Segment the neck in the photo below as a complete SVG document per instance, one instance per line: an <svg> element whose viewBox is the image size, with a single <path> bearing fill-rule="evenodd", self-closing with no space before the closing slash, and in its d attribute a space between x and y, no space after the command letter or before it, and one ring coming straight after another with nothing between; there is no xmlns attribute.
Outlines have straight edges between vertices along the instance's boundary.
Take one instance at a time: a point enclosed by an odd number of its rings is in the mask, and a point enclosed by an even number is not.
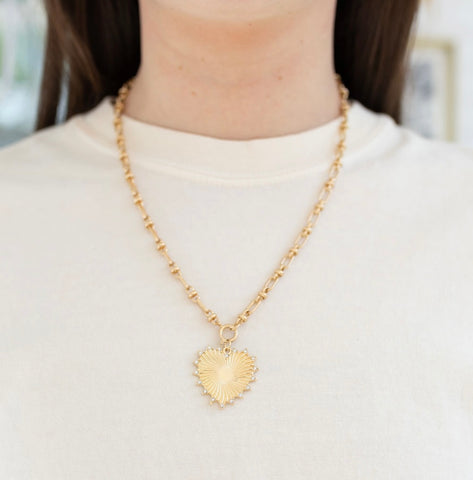
<svg viewBox="0 0 473 480"><path fill-rule="evenodd" d="M323 124L339 116L340 100L336 81L334 75L332 47L334 7L330 2L311 2L302 8L266 17L235 20L201 18L160 6L153 0L143 0L140 5L142 54L142 61L127 102L125 113L135 119L173 129L226 139L245 139L276 136L304 131Z"/></svg>

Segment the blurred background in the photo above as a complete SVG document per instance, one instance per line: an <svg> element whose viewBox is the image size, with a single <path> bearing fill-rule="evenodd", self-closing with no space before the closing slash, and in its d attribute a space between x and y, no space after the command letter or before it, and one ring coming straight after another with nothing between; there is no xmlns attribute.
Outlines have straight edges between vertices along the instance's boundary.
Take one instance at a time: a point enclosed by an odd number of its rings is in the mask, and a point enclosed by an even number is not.
<svg viewBox="0 0 473 480"><path fill-rule="evenodd" d="M423 0L418 18L414 47L404 101L402 123L430 138L438 138L473 146L473 61L473 0ZM43 41L46 24L41 0L0 0L0 146L17 141L32 131L38 99L40 78L42 65Z"/></svg>

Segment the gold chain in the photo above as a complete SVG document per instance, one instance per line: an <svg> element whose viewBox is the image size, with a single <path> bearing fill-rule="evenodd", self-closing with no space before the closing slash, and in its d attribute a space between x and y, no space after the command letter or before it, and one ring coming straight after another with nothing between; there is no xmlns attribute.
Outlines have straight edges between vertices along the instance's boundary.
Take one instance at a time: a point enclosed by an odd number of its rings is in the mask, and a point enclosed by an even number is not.
<svg viewBox="0 0 473 480"><path fill-rule="evenodd" d="M196 290L185 280L180 269L169 254L167 246L158 234L153 222L144 206L142 198L138 190L131 168L125 142L122 119L126 99L131 89L133 82L133 78L127 82L120 88L114 104L114 125L116 133L116 140L126 180L130 188L134 202L141 214L146 228L153 237L157 251L166 259L171 273L179 280L185 289L188 297L200 308L209 322L219 327L221 340L229 343L236 338L238 327L247 321L261 303L283 275L309 237L332 190L342 165L341 159L345 149L346 132L348 128L348 112L349 108L348 97L349 93L338 74L336 74L340 97L340 110L342 118L339 128L339 140L335 150L335 159L330 167L328 177L322 187L315 205L308 216L305 224L288 251L282 258L273 273L266 281L256 296L237 317L236 321L232 324L222 324L215 312L205 306ZM223 336L226 329L233 331L233 337L229 339Z"/></svg>

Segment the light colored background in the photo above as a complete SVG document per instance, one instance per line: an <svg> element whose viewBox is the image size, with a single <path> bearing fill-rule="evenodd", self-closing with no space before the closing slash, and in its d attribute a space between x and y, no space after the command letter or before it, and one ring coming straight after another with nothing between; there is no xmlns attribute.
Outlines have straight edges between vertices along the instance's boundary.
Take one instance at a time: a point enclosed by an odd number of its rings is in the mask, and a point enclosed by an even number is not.
<svg viewBox="0 0 473 480"><path fill-rule="evenodd" d="M435 115L440 111L445 110L445 115L449 118L445 133L432 135L457 141L463 144L473 146L473 0L424 0L421 8L417 26L418 35L421 39L420 43L424 48L427 44L439 46L438 53L446 49L450 50L449 64L443 76L438 82L438 92L433 94L433 104L438 100L437 104L430 108L424 105L419 108L427 115L432 114L431 122L435 123ZM415 112L407 110L405 123L424 134L425 126L423 119L417 118L417 122L413 119ZM440 64L440 54L435 55L430 52L435 64ZM447 106L441 106L441 96L446 96L449 102ZM420 51L419 57L425 57L429 55L425 48ZM447 91L441 93L444 83ZM408 88L406 93L408 98L410 93ZM434 125L431 130L437 130ZM414 64L416 58L414 53Z"/></svg>
<svg viewBox="0 0 473 480"><path fill-rule="evenodd" d="M34 117L38 99L43 47L43 38L45 27L45 20L40 0L0 0L0 145L9 143L18 139L30 132L34 125Z"/></svg>
<svg viewBox="0 0 473 480"><path fill-rule="evenodd" d="M403 123L427 136L451 140L473 147L473 0L423 0L418 22L416 48L412 60L412 66L404 103ZM16 141L32 131L38 98L45 21L40 0L0 0L0 146Z"/></svg>

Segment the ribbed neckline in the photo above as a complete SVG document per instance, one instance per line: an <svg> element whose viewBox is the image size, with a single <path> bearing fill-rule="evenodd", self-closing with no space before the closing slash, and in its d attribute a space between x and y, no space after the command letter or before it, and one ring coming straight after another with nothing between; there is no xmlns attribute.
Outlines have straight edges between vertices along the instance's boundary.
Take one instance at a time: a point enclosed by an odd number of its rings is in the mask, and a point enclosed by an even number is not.
<svg viewBox="0 0 473 480"><path fill-rule="evenodd" d="M146 123L123 114L123 123L129 155L132 163L138 163L149 168L162 168L221 179L253 179L290 175L308 170L328 169L334 157L335 147L338 141L340 117L314 128L295 133L278 136L239 140L224 139L183 131ZM391 121L389 116L371 111L355 100L351 100L348 119L349 125L346 142L347 147L343 160L345 165L364 149L380 128ZM76 126L95 143L116 155L117 151L113 126L113 97L107 96L92 110L73 118Z"/></svg>

